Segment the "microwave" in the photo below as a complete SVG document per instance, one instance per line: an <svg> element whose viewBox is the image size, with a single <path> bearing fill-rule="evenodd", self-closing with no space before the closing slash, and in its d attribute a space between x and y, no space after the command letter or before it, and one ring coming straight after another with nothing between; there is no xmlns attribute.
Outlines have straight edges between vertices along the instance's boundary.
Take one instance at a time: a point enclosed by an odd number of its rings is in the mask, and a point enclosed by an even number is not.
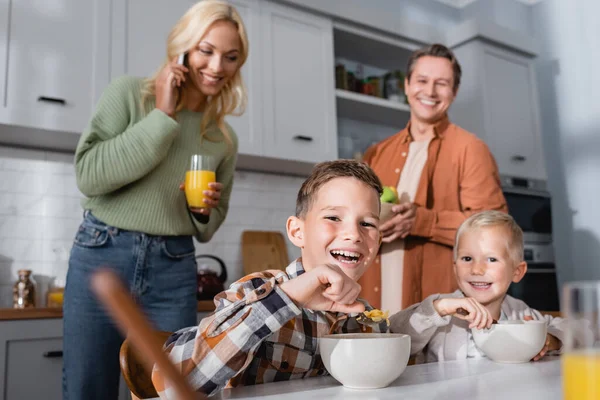
<svg viewBox="0 0 600 400"><path fill-rule="evenodd" d="M547 190L546 181L533 179L516 177L501 175L502 190L507 203L509 214L513 217L524 233L524 243L552 243L551 195Z"/></svg>

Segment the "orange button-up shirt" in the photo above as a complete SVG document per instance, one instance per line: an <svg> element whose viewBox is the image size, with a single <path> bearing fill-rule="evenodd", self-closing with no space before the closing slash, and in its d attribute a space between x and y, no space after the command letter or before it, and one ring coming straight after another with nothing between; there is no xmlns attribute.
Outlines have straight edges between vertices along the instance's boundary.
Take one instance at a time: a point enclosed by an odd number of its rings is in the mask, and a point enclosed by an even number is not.
<svg viewBox="0 0 600 400"><path fill-rule="evenodd" d="M421 300L434 293L452 293L457 287L454 275L452 250L457 229L467 217L479 211L490 209L508 212L507 205L501 189L497 165L487 145L475 135L451 123L446 117L435 126L435 136L429 144L427 162L424 167L414 201L416 207L416 219L410 234L405 240L405 248L402 290L402 309ZM376 172L383 185L396 187L409 151L409 143L413 140L409 132L410 123L402 131L370 147L363 158ZM362 286L361 296L378 309L381 305L381 267L379 256L367 270L359 282Z"/></svg>

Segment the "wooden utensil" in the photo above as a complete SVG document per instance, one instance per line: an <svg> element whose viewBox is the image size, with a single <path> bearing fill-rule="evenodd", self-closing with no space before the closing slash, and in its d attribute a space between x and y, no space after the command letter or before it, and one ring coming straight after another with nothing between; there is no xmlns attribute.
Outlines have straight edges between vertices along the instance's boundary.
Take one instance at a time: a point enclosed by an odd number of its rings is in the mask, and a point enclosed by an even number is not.
<svg viewBox="0 0 600 400"><path fill-rule="evenodd" d="M288 256L286 243L284 238L280 231L244 231L242 234L242 255L243 269L245 275L270 269L284 270L290 262Z"/></svg>
<svg viewBox="0 0 600 400"><path fill-rule="evenodd" d="M91 288L105 306L108 312L116 322L122 333L126 335L136 349L151 369L153 364L157 364L161 372L172 385L179 400L195 400L207 398L203 394L194 392L185 379L176 369L162 349L163 344L154 333L149 322L127 292L116 274L108 269L100 269L91 277Z"/></svg>

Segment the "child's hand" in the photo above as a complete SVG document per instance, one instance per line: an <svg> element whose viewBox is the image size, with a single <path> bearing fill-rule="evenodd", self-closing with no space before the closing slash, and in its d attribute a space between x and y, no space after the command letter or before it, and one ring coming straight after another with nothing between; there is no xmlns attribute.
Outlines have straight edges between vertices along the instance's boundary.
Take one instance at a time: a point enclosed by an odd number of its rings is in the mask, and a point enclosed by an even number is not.
<svg viewBox="0 0 600 400"><path fill-rule="evenodd" d="M547 352L560 349L562 345L561 341L557 338L551 334L547 334L546 339L544 346L537 355L533 357L532 361L537 361L541 359L545 356ZM534 318L528 315L527 315L522 318L526 321L534 320Z"/></svg>
<svg viewBox="0 0 600 400"><path fill-rule="evenodd" d="M348 313L359 313L365 310L364 305L356 300L362 287L356 282L350 278L336 265L321 265L289 281L284 282L280 287L299 307L322 311L328 311Z"/></svg>
<svg viewBox="0 0 600 400"><path fill-rule="evenodd" d="M440 316L452 315L453 316L470 322L469 328L478 328L476 329L490 328L493 322L493 318L488 310L476 300L472 298L444 298L433 301L433 306ZM466 315L459 313L459 308L467 311Z"/></svg>

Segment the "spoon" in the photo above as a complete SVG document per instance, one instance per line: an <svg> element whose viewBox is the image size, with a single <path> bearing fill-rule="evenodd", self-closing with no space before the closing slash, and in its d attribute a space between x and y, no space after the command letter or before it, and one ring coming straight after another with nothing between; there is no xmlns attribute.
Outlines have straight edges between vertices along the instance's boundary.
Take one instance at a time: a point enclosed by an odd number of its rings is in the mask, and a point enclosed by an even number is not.
<svg viewBox="0 0 600 400"><path fill-rule="evenodd" d="M371 328L380 326L384 322L386 323L386 327L389 328L389 323L387 320L387 313L383 319L375 321L369 314L371 313L368 311L363 311L365 312L357 313L345 314L337 318L331 326L328 334L333 334L338 325L338 323L347 319L350 317L355 318L358 323L364 327L371 327Z"/></svg>
<svg viewBox="0 0 600 400"><path fill-rule="evenodd" d="M470 313L465 309L461 307L456 310L456 313L461 315L464 316L468 316ZM492 322L492 324L498 324L498 321L495 319L493 319Z"/></svg>

